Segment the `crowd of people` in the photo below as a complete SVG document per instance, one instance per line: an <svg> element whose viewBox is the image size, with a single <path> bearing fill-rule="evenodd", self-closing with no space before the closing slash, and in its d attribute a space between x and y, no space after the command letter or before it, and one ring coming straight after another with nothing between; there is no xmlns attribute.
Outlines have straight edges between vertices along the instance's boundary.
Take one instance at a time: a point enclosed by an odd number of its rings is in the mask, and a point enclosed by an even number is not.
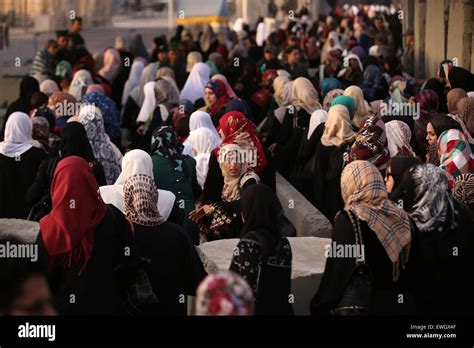
<svg viewBox="0 0 474 348"><path fill-rule="evenodd" d="M374 282L370 314L428 314L473 313L472 286L466 279L474 258L472 226L474 219L474 81L472 73L448 60L441 62L436 76L423 80L414 79L414 33L404 34L395 10L362 6L337 6L331 15L313 18L305 6L279 26L270 29L262 17L253 27L239 19L218 31L209 26L185 28L179 25L173 37L157 36L149 47L137 32L128 45L120 35L104 52L90 53L81 35L82 19L74 18L70 31L61 31L36 56L29 75L22 80L18 99L9 105L1 132L0 155L0 217L38 220L40 227L37 243L45 269L16 260L1 261L0 312L10 314L124 314L169 315L186 314L188 295L196 296L197 315L293 315L288 299L291 292L292 250L287 237L297 236L276 195L276 172L280 173L333 224L332 241L340 245L353 245L359 231ZM321 283L311 302L312 315L329 315L338 307L354 272L355 257L328 258ZM207 275L194 246L223 238L238 238L229 271ZM137 285L144 287L140 294L130 294Z"/></svg>

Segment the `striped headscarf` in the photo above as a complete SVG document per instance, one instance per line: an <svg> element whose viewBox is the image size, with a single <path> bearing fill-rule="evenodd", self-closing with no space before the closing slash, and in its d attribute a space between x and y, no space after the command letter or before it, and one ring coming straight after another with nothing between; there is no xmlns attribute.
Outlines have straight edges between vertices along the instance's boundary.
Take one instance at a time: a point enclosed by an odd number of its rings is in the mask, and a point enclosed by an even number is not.
<svg viewBox="0 0 474 348"><path fill-rule="evenodd" d="M474 204L474 174L468 173L458 175L454 181L453 190L453 197L457 200L465 204L470 205Z"/></svg>
<svg viewBox="0 0 474 348"><path fill-rule="evenodd" d="M125 216L133 223L145 226L157 226L161 224L165 221L158 211L158 190L152 177L144 174L136 174L126 180L123 188L125 205Z"/></svg>
<svg viewBox="0 0 474 348"><path fill-rule="evenodd" d="M349 209L361 220L367 222L369 228L373 231L384 248L393 264L393 281L397 280L399 276L400 264L403 268L408 259L411 239L411 226L409 217L407 213L401 209L393 202L388 199L388 195L383 178L379 170L372 163L365 161L354 161L344 168L341 178L341 193L345 204L344 208Z"/></svg>
<svg viewBox="0 0 474 348"><path fill-rule="evenodd" d="M380 170L384 170L388 165L390 158L390 153L388 149L388 144L384 122L379 118L375 116L369 116L365 121L357 135L354 143L349 154L348 162L359 160L365 160L371 162Z"/></svg>
<svg viewBox="0 0 474 348"><path fill-rule="evenodd" d="M471 149L466 137L461 131L455 129L451 129L443 132L438 140L438 153L440 157L440 167L445 173L448 178L450 188L453 188L454 179L458 176L465 173L470 173L474 174L474 157L471 151Z"/></svg>

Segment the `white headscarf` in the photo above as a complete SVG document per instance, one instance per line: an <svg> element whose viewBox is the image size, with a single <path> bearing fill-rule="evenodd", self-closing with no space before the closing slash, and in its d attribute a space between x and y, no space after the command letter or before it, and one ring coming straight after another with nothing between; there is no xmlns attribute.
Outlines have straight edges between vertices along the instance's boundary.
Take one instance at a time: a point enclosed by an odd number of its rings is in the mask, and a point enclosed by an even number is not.
<svg viewBox="0 0 474 348"><path fill-rule="evenodd" d="M146 83L144 87L144 101L137 118L137 122L147 122L149 119L150 115L154 110L156 105L156 101L154 89L156 83L155 81L151 81L151 82Z"/></svg>
<svg viewBox="0 0 474 348"><path fill-rule="evenodd" d="M346 55L348 56L344 58L348 60L347 61L348 63L350 59L355 59L358 63L359 67L362 73L364 70L364 69L361 61L359 57L356 55L352 53L348 55Z"/></svg>
<svg viewBox="0 0 474 348"><path fill-rule="evenodd" d="M40 91L45 94L49 97L54 93L59 91L59 88L56 82L52 80L48 79L41 82L40 87Z"/></svg>
<svg viewBox="0 0 474 348"><path fill-rule="evenodd" d="M69 92L77 101L81 101L82 97L86 92L88 86L93 84L93 81L90 72L84 69L77 71L74 75L73 79L69 88Z"/></svg>
<svg viewBox="0 0 474 348"><path fill-rule="evenodd" d="M145 67L145 64L142 59L135 59L131 67L130 73L129 77L124 86L121 104L123 106L126 104L127 100L130 95L131 91L140 84L140 79L143 71Z"/></svg>
<svg viewBox="0 0 474 348"><path fill-rule="evenodd" d="M27 151L33 146L32 133L32 123L28 115L22 112L13 112L7 120L5 127L5 134L4 141L0 143L0 153L7 157L14 158L21 155Z"/></svg>
<svg viewBox="0 0 474 348"><path fill-rule="evenodd" d="M258 24L256 31L256 42L259 47L263 46L264 43L266 39L267 34L266 31L266 27L264 22L262 22Z"/></svg>
<svg viewBox="0 0 474 348"><path fill-rule="evenodd" d="M202 62L202 57L201 53L197 52L198 51L194 51L189 53L188 52L187 59L186 72L190 73L192 70L192 69L196 63Z"/></svg>
<svg viewBox="0 0 474 348"><path fill-rule="evenodd" d="M325 110L321 109L314 111L311 116L307 138L309 140L311 137L316 128L322 123L326 122L328 115L328 114Z"/></svg>
<svg viewBox="0 0 474 348"><path fill-rule="evenodd" d="M106 204L112 204L124 213L125 210L124 194L123 187L126 180L136 174L144 174L153 178L153 165L152 160L149 154L142 150L132 150L125 155L122 162L122 171L114 185L104 186L100 187L100 193L103 200ZM176 197L172 192L163 190L158 190L158 210L160 214L164 219L168 219L173 207Z"/></svg>
<svg viewBox="0 0 474 348"><path fill-rule="evenodd" d="M194 103L198 99L204 97L204 93L205 85L210 79L210 69L208 65L204 63L196 63L193 67L191 73L187 79L182 91L180 95L180 100L186 99Z"/></svg>
<svg viewBox="0 0 474 348"><path fill-rule="evenodd" d="M329 53L330 52L337 49L341 51L342 53L343 49L342 46L341 46L338 33L334 31L331 31L328 36L326 42L323 47L321 55L321 63L324 64L326 60ZM332 39L334 44L330 46L329 42L331 38Z"/></svg>
<svg viewBox="0 0 474 348"><path fill-rule="evenodd" d="M210 130L213 135L213 138L216 143L217 141L219 146L222 141L213 123L209 114L203 111L196 111L191 114L189 121L189 128L191 132L200 128L206 128ZM192 150L192 146L190 143L188 137L183 144L184 145L183 154L188 155L194 157Z"/></svg>
<svg viewBox="0 0 474 348"><path fill-rule="evenodd" d="M134 100L139 107L143 106L144 98L144 87L146 83L150 82L155 80L157 72L159 65L156 63L150 63L144 68L140 78L140 84L131 90L130 95Z"/></svg>
<svg viewBox="0 0 474 348"><path fill-rule="evenodd" d="M411 153L411 155L415 157L415 155L410 144L411 136L411 131L408 125L401 121L397 120L393 120L385 124L388 147L390 153L390 157L393 158L399 154L399 150L404 149Z"/></svg>
<svg viewBox="0 0 474 348"><path fill-rule="evenodd" d="M190 134L187 140L191 146L196 152L194 157L196 161L196 168L197 178L199 185L203 188L207 176L209 160L212 150L213 150L220 145L221 141L215 137L214 133L210 129L203 127L190 131Z"/></svg>
<svg viewBox="0 0 474 348"><path fill-rule="evenodd" d="M104 63L102 68L98 71L99 75L105 78L112 84L113 82L120 72L121 68L122 61L119 52L114 48L108 48L104 53Z"/></svg>

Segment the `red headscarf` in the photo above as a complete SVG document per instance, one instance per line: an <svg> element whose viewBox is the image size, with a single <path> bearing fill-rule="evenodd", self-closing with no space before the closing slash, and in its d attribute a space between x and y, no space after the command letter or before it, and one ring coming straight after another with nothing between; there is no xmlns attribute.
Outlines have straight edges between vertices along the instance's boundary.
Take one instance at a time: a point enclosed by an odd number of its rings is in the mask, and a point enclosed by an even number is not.
<svg viewBox="0 0 474 348"><path fill-rule="evenodd" d="M51 186L52 211L39 221L42 237L50 259L50 267L61 265L65 268L70 268L73 262L79 266L79 274L83 271L89 259L93 249L95 237L95 230L98 224L102 221L107 209L98 192L99 187L88 163L82 158L75 156L70 156L60 161L55 170Z"/></svg>
<svg viewBox="0 0 474 348"><path fill-rule="evenodd" d="M258 139L255 125L242 113L237 111L226 112L219 121L219 126L221 131L224 135L224 139L221 146L234 143L246 150L252 149L256 149L257 153L256 164L254 167L254 171L259 175L267 165L267 159L259 139ZM215 154L218 158L220 146Z"/></svg>
<svg viewBox="0 0 474 348"><path fill-rule="evenodd" d="M211 107L209 107L207 111L212 118L214 118L217 112L223 107L225 107L230 99L229 95L228 95L225 83L219 80L210 80L205 87L211 89L216 96L217 100L215 104Z"/></svg>

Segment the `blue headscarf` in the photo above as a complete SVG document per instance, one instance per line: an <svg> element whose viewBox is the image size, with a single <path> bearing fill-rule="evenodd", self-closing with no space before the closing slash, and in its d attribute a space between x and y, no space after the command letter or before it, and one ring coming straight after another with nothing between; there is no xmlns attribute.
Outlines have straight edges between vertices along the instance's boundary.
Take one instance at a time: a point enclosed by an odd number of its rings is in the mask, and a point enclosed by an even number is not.
<svg viewBox="0 0 474 348"><path fill-rule="evenodd" d="M322 95L322 99L324 99L327 93L335 89L342 89L342 85L341 85L340 81L335 78L331 77L324 79L321 84Z"/></svg>

